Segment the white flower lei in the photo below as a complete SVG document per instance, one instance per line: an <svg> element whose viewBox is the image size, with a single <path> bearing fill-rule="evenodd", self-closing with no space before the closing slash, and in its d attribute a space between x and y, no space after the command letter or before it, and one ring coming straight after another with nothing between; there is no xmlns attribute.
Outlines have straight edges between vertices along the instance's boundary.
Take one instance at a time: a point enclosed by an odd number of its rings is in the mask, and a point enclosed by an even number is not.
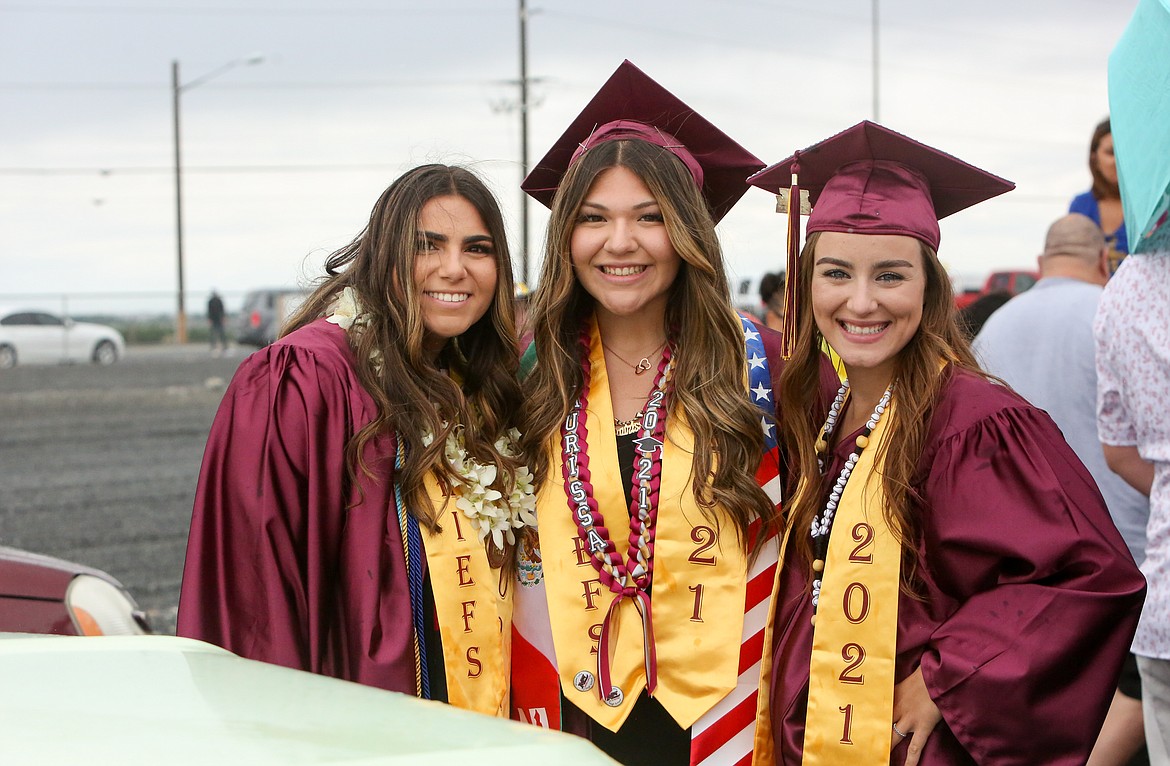
<svg viewBox="0 0 1170 766"><path fill-rule="evenodd" d="M450 430L444 449L444 457L457 477L452 483L457 494L456 506L470 521L482 542L490 533L495 548L503 549L505 539L510 546L516 543L514 530L527 526L536 528L534 477L527 466L520 466L515 470L508 496L492 486L497 480L498 470L495 464L485 465L468 456L464 445L463 427L458 425ZM495 442L496 449L506 457L516 457L515 445L521 439L518 430L513 428ZM430 433L423 436L423 446L429 446L435 438Z"/></svg>
<svg viewBox="0 0 1170 766"><path fill-rule="evenodd" d="M449 431L444 450L444 458L457 477L452 483L457 494L456 506L470 521L482 542L490 534L495 547L503 550L505 538L510 546L516 542L514 530L528 526L536 528L534 476L526 465L515 470L508 497L491 485L496 483L498 468L493 464L485 465L468 456L465 448L462 425L457 425ZM354 328L359 331L368 321L353 289L347 286L343 289L327 321L349 331ZM520 433L512 427L494 443L497 450L504 457L516 457ZM422 444L428 447L434 440L433 433L423 435ZM380 367L381 354L375 351L371 361Z"/></svg>
<svg viewBox="0 0 1170 766"><path fill-rule="evenodd" d="M364 312L355 292L352 287L346 286L338 297L333 307L333 312L327 317L327 321L337 325L348 332L360 333L363 327L368 324L369 318ZM380 373L382 365L382 354L380 349L374 349L370 355L370 360L374 367L376 372Z"/></svg>

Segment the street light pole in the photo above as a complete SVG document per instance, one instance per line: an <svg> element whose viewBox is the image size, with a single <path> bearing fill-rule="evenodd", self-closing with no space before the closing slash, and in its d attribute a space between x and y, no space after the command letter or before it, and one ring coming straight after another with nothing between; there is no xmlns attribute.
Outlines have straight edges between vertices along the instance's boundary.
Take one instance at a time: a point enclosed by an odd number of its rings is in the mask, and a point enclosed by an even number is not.
<svg viewBox="0 0 1170 766"><path fill-rule="evenodd" d="M185 305L183 216L181 170L180 109L180 98L181 90L179 70L179 62L175 59L172 63L172 90L175 186L176 220L177 276L177 313L175 342L179 344L185 343L187 339L187 327Z"/></svg>
<svg viewBox="0 0 1170 766"><path fill-rule="evenodd" d="M880 0L872 0L872 73L873 121L880 123L879 106L880 106L879 79L879 44L880 40L879 27L879 6Z"/></svg>
<svg viewBox="0 0 1170 766"><path fill-rule="evenodd" d="M519 0L520 48L520 102L521 132L521 181L528 175L528 107L527 40L526 34L527 16L526 0ZM521 189L521 279L529 288L529 233L528 198L526 193Z"/></svg>
<svg viewBox="0 0 1170 766"><path fill-rule="evenodd" d="M179 60L172 60L172 92L176 225L177 287L177 311L175 341L180 344L187 342L187 320L185 304L184 230L183 225L181 141L180 124L180 96L184 91L189 90L239 65L253 65L263 62L263 55L253 53L251 56L231 61L208 73L185 84L181 84Z"/></svg>

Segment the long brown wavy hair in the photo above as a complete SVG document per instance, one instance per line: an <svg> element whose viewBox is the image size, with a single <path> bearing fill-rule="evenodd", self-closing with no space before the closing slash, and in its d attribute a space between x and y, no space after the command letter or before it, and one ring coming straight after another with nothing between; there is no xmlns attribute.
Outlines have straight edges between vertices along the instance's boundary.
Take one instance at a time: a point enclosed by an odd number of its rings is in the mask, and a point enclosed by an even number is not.
<svg viewBox="0 0 1170 766"><path fill-rule="evenodd" d="M933 248L919 243L926 279L922 317L917 332L899 353L894 376L895 385L892 396L897 405L887 427L878 458L885 497L884 518L901 545L903 588L914 593L921 504L912 483L929 433L935 403L950 373L958 367L988 378L979 367L957 322L952 285ZM798 339L792 358L781 374L780 397L785 417L781 418L781 440L798 485L785 514L797 551L809 566L814 558L812 541L807 532L825 500L814 445L827 412L829 394L818 387L818 375L822 361L822 336L813 319L811 288L819 232L810 235L801 255L798 276Z"/></svg>
<svg viewBox="0 0 1170 766"><path fill-rule="evenodd" d="M451 494L454 475L443 455L445 440L452 429L462 425L467 453L481 463L498 465L497 488L508 487L522 459L502 455L494 443L515 421L521 402L517 373L511 265L503 220L497 201L481 179L466 168L432 164L410 170L385 189L372 210L368 225L352 242L330 255L325 264L326 275L285 327L284 334L326 315L346 286L354 289L368 321L360 330L350 329L349 339L356 361L358 378L377 404L377 416L350 437L346 449L350 478L355 481L358 470L374 478L377 472L366 462L365 447L375 437L394 432L407 446L404 465L397 477L408 509L427 529L438 529L438 513L426 495L423 479L431 471L447 494ZM437 366L423 351L425 327L413 271L420 238L418 222L425 203L441 196L459 196L475 207L492 237L497 276L495 294L488 311L463 334L448 341L440 353ZM462 379L461 386L440 368L451 370ZM436 435L429 445L422 444L423 433Z"/></svg>
<svg viewBox="0 0 1170 766"><path fill-rule="evenodd" d="M758 409L750 402L744 384L746 365L742 325L731 307L722 254L706 202L683 164L666 149L635 139L607 141L588 150L566 173L553 201L540 284L529 307L529 326L533 328L537 362L524 384L526 407L525 450L532 455L544 454L583 389L580 334L595 302L575 277L569 246L582 202L600 172L622 166L642 179L660 206L671 244L683 262L671 289L664 323L674 349L672 413L683 413L696 438L691 473L695 500L711 522L719 525L713 512L717 505L733 521L742 546L748 547L747 527L755 517L772 524L775 508L753 478L763 447ZM536 460L536 482L554 481L544 460Z"/></svg>

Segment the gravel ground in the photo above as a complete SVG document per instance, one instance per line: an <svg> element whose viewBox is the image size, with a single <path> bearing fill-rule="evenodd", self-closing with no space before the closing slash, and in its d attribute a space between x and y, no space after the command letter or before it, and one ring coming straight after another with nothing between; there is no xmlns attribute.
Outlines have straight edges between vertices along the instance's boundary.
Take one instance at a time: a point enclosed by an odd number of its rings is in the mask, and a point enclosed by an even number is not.
<svg viewBox="0 0 1170 766"><path fill-rule="evenodd" d="M124 359L108 367L89 365L29 366L0 371L0 543L103 568L126 585L149 617L157 632L173 633L187 531L202 452L211 423L228 381L248 350L238 349L226 357L212 357L202 345L175 347L130 347Z"/></svg>

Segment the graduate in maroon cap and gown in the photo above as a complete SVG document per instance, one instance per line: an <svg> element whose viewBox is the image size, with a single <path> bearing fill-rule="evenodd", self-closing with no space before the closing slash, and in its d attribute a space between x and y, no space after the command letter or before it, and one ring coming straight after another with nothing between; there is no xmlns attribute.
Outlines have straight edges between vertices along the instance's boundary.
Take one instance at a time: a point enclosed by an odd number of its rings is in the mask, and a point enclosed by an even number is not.
<svg viewBox="0 0 1170 766"><path fill-rule="evenodd" d="M937 257L940 218L1010 189L1012 184L867 121L754 176L752 183L795 199L806 188L813 204L804 251L788 271L797 308L793 357L781 376L782 438L797 484L785 504L786 531L772 639L771 711L776 764L1085 764L1104 717L1140 611L1145 586L1093 482L1048 416L979 370L955 324L950 282ZM839 353L849 378L835 393L816 387L821 339Z"/></svg>
<svg viewBox="0 0 1170 766"><path fill-rule="evenodd" d="M770 740L770 728L760 722L763 637L779 542L767 524L775 519L778 493L773 378L779 371L778 336L735 315L714 223L747 191L746 176L764 164L629 62L624 62L526 179L523 188L552 208L542 278L529 308L535 341L534 365L525 380L528 452L537 464L539 535L522 549L516 604L513 701L516 718L582 733L623 764L730 766L750 761L756 739Z"/></svg>
<svg viewBox="0 0 1170 766"><path fill-rule="evenodd" d="M513 567L504 565L517 527L534 522L530 476L515 448L520 434L512 427L519 407L510 261L499 206L480 178L462 168L428 164L408 172L387 188L372 211L368 226L352 243L329 257L321 284L292 319L283 338L246 359L232 380L211 429L197 490L178 614L178 634L218 644L243 656L454 704L491 715L506 715L508 705Z"/></svg>

